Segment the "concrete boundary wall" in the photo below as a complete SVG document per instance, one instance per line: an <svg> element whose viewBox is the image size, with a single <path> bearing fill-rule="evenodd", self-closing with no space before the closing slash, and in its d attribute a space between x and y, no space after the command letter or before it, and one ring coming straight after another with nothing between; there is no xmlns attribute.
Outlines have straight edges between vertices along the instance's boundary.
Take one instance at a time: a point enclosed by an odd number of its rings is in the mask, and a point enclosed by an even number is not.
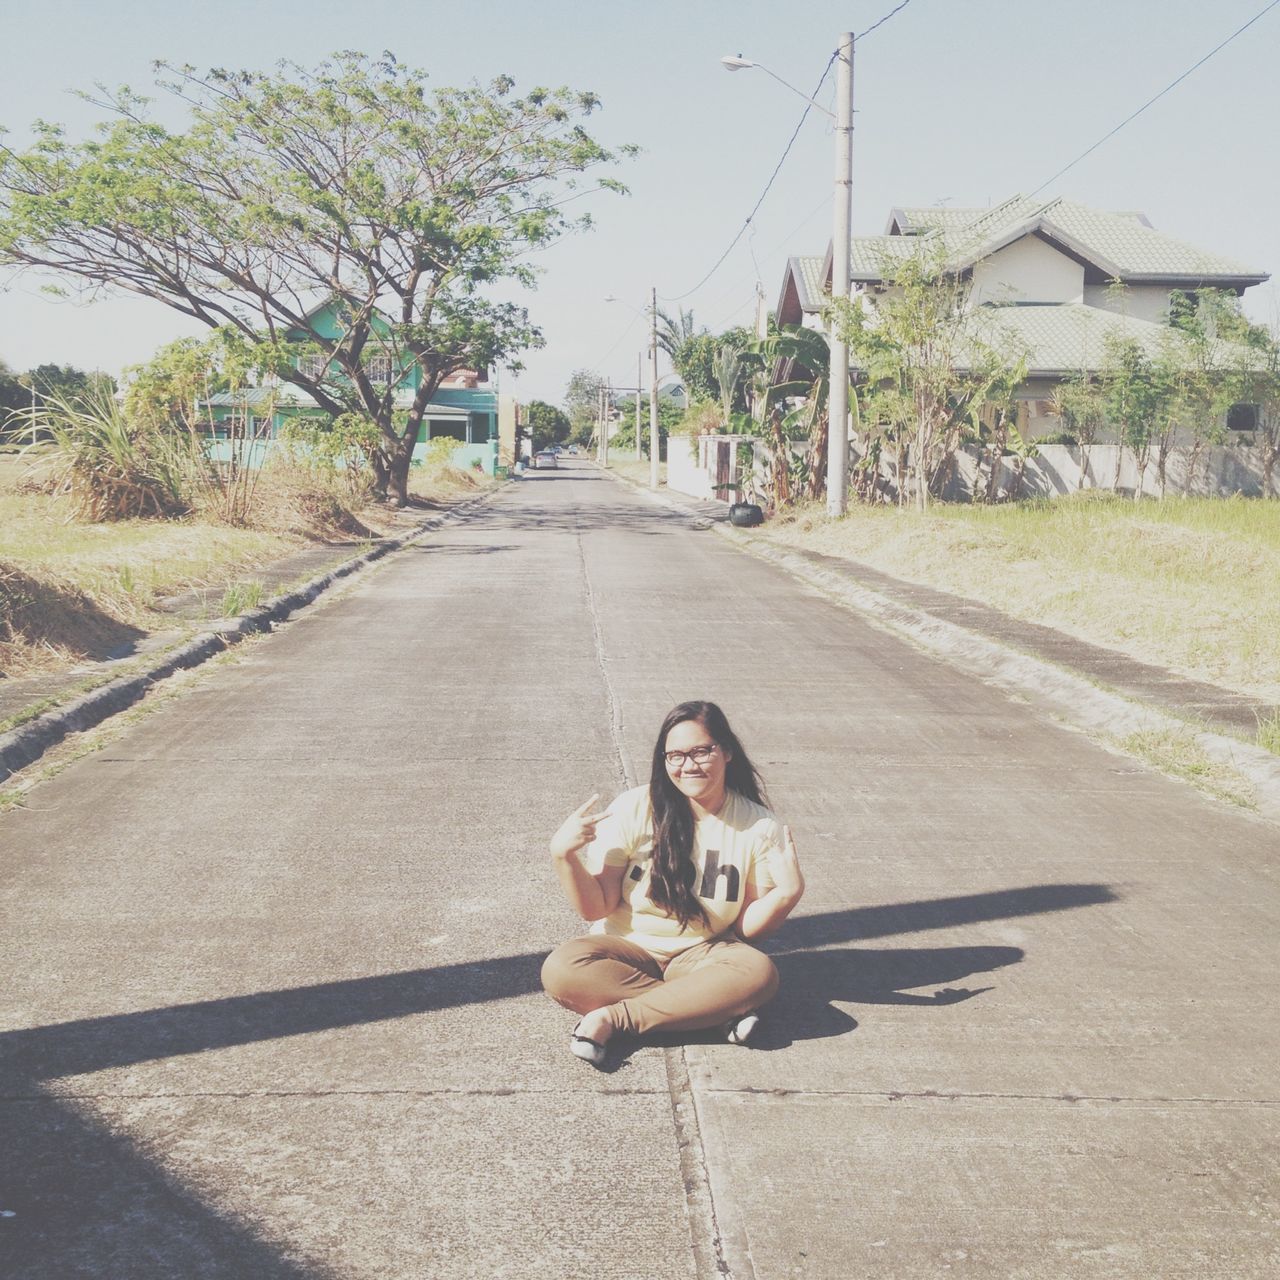
<svg viewBox="0 0 1280 1280"><path fill-rule="evenodd" d="M1145 497L1280 497L1280 462L1275 467L1267 489L1262 449L1252 445L1208 446L1193 460L1185 447L1171 451L1166 461L1163 489L1154 452L1141 473L1131 451L1114 444L1095 444L1089 449L1085 476L1086 453L1080 447L1046 443L1026 464L1019 484L1016 477L1016 458L1002 458L996 484L998 501L1018 498L1066 496L1084 489L1118 492L1131 497L1140 489ZM698 442L682 437L671 437L668 441L668 489L702 499L724 499L714 491L711 473L698 463ZM943 493L947 501L969 501L976 485L985 491L989 473L986 462L979 463L979 449L971 446L958 451L956 475ZM763 480L770 451L757 440L754 445L757 478ZM886 494L893 495L893 471L886 463L881 468ZM807 442L794 442L796 453L807 452ZM860 453L855 442L850 449L855 462Z"/></svg>
<svg viewBox="0 0 1280 1280"><path fill-rule="evenodd" d="M707 470L698 464L698 449L695 441L683 436L669 436L666 442L667 464L667 488L705 500L714 498L711 478Z"/></svg>

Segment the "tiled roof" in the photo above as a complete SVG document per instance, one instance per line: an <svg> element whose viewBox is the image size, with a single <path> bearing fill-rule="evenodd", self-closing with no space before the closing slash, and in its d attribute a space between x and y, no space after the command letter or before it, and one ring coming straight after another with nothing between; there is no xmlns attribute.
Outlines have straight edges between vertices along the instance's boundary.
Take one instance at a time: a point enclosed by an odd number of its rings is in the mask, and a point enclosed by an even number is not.
<svg viewBox="0 0 1280 1280"><path fill-rule="evenodd" d="M897 236L857 237L853 242L854 279L880 279L887 260L908 252L921 238L941 237L957 269L966 267L1022 236L1038 232L1095 265L1107 275L1126 280L1163 280L1199 283L1258 283L1268 278L1268 273L1221 254L1203 250L1154 229L1140 212L1128 211L1104 212L1061 198L1041 202L1019 195L985 211L944 207L895 209L892 220L908 234Z"/></svg>
<svg viewBox="0 0 1280 1280"><path fill-rule="evenodd" d="M318 404L310 394L290 384L277 387L251 387L216 393L202 403L215 407L236 407L265 410L270 406L319 408Z"/></svg>
<svg viewBox="0 0 1280 1280"><path fill-rule="evenodd" d="M1178 341L1176 331L1164 326L1082 303L978 307L972 314L973 328L984 340L1014 354L1025 353L1029 377L1066 375L1082 369L1097 370L1105 363L1107 335L1114 335L1135 339L1150 358L1157 355L1163 342Z"/></svg>
<svg viewBox="0 0 1280 1280"><path fill-rule="evenodd" d="M851 243L850 268L851 279L855 281L877 281L892 273L893 267L897 261L907 258L920 247L920 239L914 236L885 236L855 237Z"/></svg>
<svg viewBox="0 0 1280 1280"><path fill-rule="evenodd" d="M801 299L802 307L806 310L820 309L825 287L824 269L825 261L824 257L801 257L794 260L797 266L797 278L804 288Z"/></svg>

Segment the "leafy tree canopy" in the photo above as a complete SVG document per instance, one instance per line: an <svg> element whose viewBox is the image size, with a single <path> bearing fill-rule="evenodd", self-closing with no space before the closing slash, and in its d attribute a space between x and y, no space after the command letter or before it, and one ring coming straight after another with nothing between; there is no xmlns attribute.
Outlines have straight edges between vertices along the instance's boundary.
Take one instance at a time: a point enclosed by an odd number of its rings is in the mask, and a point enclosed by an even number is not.
<svg viewBox="0 0 1280 1280"><path fill-rule="evenodd" d="M374 467L403 502L412 450L426 406L446 376L462 368L519 367L518 354L543 342L525 309L489 296L503 281L529 287L537 276L527 257L590 221L563 208L584 174L598 172L617 158L582 127L600 103L594 94L537 87L518 97L509 76L463 88L429 88L426 75L387 55L340 53L313 70L285 63L270 73L157 65L159 91L188 108L189 128L173 132L149 118L148 101L124 87L92 99L107 115L93 141L72 143L59 126L38 121L33 145L22 154L0 146L0 263L53 270L83 290L118 289L153 298L214 328L230 328L257 346L275 375L303 388L330 414L357 411L379 425L383 445ZM365 374L371 354L388 356L396 368L417 367L421 378L407 413L396 413L393 388ZM316 305L334 297L341 303L346 329L335 337L313 324ZM297 333L326 359L312 365L297 361ZM625 190L615 178L603 174L591 189Z"/></svg>
<svg viewBox="0 0 1280 1280"><path fill-rule="evenodd" d="M530 432L532 447L536 451L567 440L572 426L569 417L560 409L543 401L533 400L526 406L526 419Z"/></svg>
<svg viewBox="0 0 1280 1280"><path fill-rule="evenodd" d="M598 418L600 393L604 380L594 370L580 369L573 372L565 393L564 404L571 423L571 438L576 442L582 443L589 440Z"/></svg>

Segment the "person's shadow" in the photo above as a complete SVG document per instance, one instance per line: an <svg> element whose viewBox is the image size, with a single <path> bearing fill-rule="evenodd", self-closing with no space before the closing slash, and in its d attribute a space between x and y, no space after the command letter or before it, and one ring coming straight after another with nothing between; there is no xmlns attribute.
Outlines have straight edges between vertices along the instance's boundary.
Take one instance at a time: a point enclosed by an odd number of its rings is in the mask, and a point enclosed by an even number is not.
<svg viewBox="0 0 1280 1280"><path fill-rule="evenodd" d="M763 1050L784 1048L797 1040L821 1039L855 1030L858 1021L838 1006L848 1004L936 1006L960 1003L992 990L992 985L955 986L975 974L984 973L1021 961L1025 954L1020 948L1004 946L972 946L910 949L845 949L782 954L774 957L788 999L774 1003L751 1044Z"/></svg>
<svg viewBox="0 0 1280 1280"><path fill-rule="evenodd" d="M1022 949L1003 945L906 949L837 949L793 952L773 955L780 976L782 996L770 1004L750 1042L752 1050L780 1050L798 1041L833 1037L855 1031L859 1021L838 1006L846 1004L897 1005L932 1007L961 1003L993 989L989 984L974 987L946 985L1020 961L1025 955ZM684 1043L719 1043L724 1034L717 1028L700 1032L649 1036L638 1042L669 1047Z"/></svg>
<svg viewBox="0 0 1280 1280"><path fill-rule="evenodd" d="M1020 962L1026 953L1018 947L985 945L902 949L874 949L840 945L883 937L1107 904L1119 897L1109 885L1087 883L1038 885L974 894L846 909L789 920L775 938L764 944L780 971L780 995L768 1008L751 1040L752 1049L777 1050L797 1041L832 1037L856 1030L859 1021L838 1006L847 1004L904 1005L925 1008L961 1003L992 990L992 985L959 986L969 977ZM653 1035L632 1043L616 1061L621 1066L637 1043L667 1046L723 1042L723 1032L717 1028L701 1032Z"/></svg>

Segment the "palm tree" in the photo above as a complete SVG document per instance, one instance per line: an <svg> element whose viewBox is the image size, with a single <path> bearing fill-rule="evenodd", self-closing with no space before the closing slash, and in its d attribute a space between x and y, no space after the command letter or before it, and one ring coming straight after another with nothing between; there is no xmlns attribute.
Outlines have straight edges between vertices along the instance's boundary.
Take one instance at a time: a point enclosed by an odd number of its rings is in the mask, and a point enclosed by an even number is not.
<svg viewBox="0 0 1280 1280"><path fill-rule="evenodd" d="M676 364L685 344L699 333L695 325L693 309L686 312L683 308L678 308L676 319L661 309L657 310L657 344L669 357Z"/></svg>

